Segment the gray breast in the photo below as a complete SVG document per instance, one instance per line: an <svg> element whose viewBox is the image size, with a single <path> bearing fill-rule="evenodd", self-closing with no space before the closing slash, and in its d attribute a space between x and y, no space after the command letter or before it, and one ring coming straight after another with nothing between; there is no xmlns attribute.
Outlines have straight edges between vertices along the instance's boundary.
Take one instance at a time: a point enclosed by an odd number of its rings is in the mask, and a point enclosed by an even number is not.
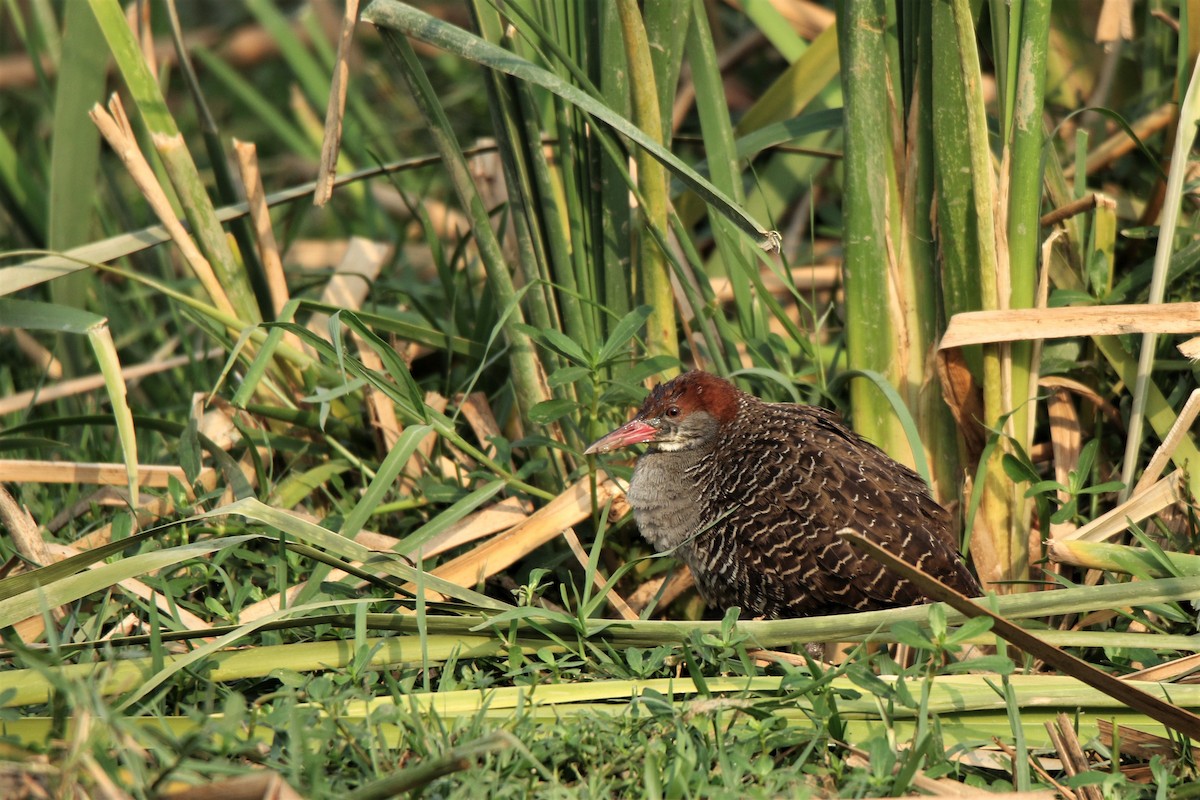
<svg viewBox="0 0 1200 800"><path fill-rule="evenodd" d="M627 494L627 499L633 511L641 533L659 552L677 547L700 529L704 509L696 486L689 474L689 468L695 465L701 457L694 452L648 452L640 458L635 468ZM679 553L685 560L690 547L684 546Z"/></svg>

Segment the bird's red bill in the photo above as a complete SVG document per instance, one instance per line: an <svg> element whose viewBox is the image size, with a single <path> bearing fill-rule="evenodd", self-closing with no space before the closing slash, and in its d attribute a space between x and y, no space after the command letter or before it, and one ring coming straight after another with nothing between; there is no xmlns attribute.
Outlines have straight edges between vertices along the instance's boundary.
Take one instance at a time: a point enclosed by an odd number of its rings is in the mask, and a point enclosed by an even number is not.
<svg viewBox="0 0 1200 800"><path fill-rule="evenodd" d="M623 426L609 433L591 444L583 453L588 454L606 453L619 448L652 440L657 435L657 428L640 419L634 419Z"/></svg>

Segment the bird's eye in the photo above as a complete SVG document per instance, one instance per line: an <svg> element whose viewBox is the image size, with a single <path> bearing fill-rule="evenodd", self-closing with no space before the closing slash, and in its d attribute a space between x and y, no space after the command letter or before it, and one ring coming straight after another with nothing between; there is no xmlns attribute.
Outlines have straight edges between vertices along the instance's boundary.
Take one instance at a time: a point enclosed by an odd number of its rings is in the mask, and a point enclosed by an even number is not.
<svg viewBox="0 0 1200 800"><path fill-rule="evenodd" d="M680 414L680 407L673 405L667 408L666 412L666 416L672 418L677 418Z"/></svg>

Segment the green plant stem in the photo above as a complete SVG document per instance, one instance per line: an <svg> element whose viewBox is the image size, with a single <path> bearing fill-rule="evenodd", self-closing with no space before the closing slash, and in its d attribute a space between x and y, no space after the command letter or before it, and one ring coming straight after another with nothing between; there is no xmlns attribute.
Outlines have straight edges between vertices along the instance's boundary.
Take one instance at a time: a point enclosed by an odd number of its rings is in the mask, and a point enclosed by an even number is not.
<svg viewBox="0 0 1200 800"><path fill-rule="evenodd" d="M1011 37L1020 42L1020 48L1009 147L1007 232L1009 259L1010 292L1008 307L1027 308L1033 305L1038 272L1042 186L1043 122L1043 103L1049 27L1050 0L1024 0L1020 22L1020 35ZM1022 447L1027 449L1029 441L1028 418L1033 414L1027 403L1034 388L1029 385L1031 348L1030 343L1015 343L1011 348L1013 393L1011 402L1014 409L1013 432Z"/></svg>
<svg viewBox="0 0 1200 800"><path fill-rule="evenodd" d="M1170 169L1164 196L1149 296L1149 303L1163 303L1171 254L1174 248L1175 233L1180 214L1185 183L1188 179L1189 156L1200 116L1200 59L1197 59L1180 109ZM1126 499L1133 488L1135 471L1140 459L1141 444L1144 433L1144 420L1155 354L1156 334L1147 333L1142 336L1137 372L1133 388L1128 431L1121 476L1126 488L1120 493L1120 499Z"/></svg>
<svg viewBox="0 0 1200 800"><path fill-rule="evenodd" d="M634 123L656 143L663 143L663 130L656 82L644 25L636 0L617 0L618 13L629 71ZM674 300L665 256L653 238L642 233L638 238L638 273L641 277L643 298L653 308L646 324L646 351L648 356L666 355L678 357L679 353ZM667 227L667 183L665 170L648 151L639 148L636 154L638 181L644 201L642 212L648 225L664 231Z"/></svg>
<svg viewBox="0 0 1200 800"><path fill-rule="evenodd" d="M107 320L89 329L87 333L101 371L112 407L126 471L130 503L136 506L138 502L138 458L136 433L131 410L129 406L126 387L116 347Z"/></svg>
<svg viewBox="0 0 1200 800"><path fill-rule="evenodd" d="M893 295L888 284L888 273L895 263L888 239L895 232L889 224L889 209L898 209L894 155L889 134L892 129L887 83L889 72L884 41L889 21L884 0L848 0L837 19L846 110L845 179L844 275L847 311L847 352L849 367L884 374L895 386L898 377L896 320L892 310ZM856 381L849 387L855 430L894 456L904 444L893 440L890 410L866 382Z"/></svg>
<svg viewBox="0 0 1200 800"><path fill-rule="evenodd" d="M972 13L967 0L952 0L951 7L961 85L966 95L968 151L972 178L971 197L977 229L975 261L979 270L982 307L986 309L1006 308L1008 302L1001 296L999 239L1006 232L995 225L996 202L992 188L994 177ZM1019 580L1028 574L1028 532L1022 529L1014 512L1015 490L1002 469L1003 446L995 449L986 467L981 505L984 530L972 533L972 549L986 553L986 570L993 574L981 575L984 582ZM1006 390L1003 366L1004 352L999 345L984 345L983 350L983 384L984 424L992 430L999 429L1001 420L1011 411L1010 394ZM988 540L983 543L974 537L981 532Z"/></svg>

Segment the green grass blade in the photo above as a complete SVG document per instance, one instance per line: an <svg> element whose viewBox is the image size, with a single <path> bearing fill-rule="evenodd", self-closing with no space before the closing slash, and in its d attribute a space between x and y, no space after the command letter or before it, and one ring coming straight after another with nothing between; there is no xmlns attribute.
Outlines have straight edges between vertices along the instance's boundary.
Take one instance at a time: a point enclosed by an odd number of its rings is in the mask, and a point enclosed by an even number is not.
<svg viewBox="0 0 1200 800"><path fill-rule="evenodd" d="M367 563L373 568L407 581L416 581L418 570L403 562L400 558L375 553L368 548L333 532L281 510L272 508L253 498L244 498L233 503L200 515L198 519L229 515L239 515L282 531L297 539L328 551L346 560ZM420 578L428 588L480 608L502 611L511 608L509 605L424 573Z"/></svg>
<svg viewBox="0 0 1200 800"><path fill-rule="evenodd" d="M351 539L364 527L378 505L382 503L387 493L392 490L397 479L413 453L432 428L426 425L408 426L400 435L380 464L373 479L352 511L345 518L339 530L341 535Z"/></svg>
<svg viewBox="0 0 1200 800"><path fill-rule="evenodd" d="M51 141L51 156L47 215L48 225L46 244L50 249L65 250L89 241L93 233L95 195L100 155L100 137L98 129L88 121L88 110L104 97L108 52L91 10L85 3L68 3L64 10L65 47L55 87L54 135ZM51 288L51 298L57 302L82 308L91 280L87 275L76 279L55 282ZM70 343L67 351L74 363L73 371L80 371L82 351Z"/></svg>
<svg viewBox="0 0 1200 800"><path fill-rule="evenodd" d="M55 607L63 605L104 590L124 580L153 572L195 558L202 558L212 553L227 549L261 537L257 535L242 535L191 543L133 556L58 580L51 584L34 588L0 601L0 627L6 627Z"/></svg>
<svg viewBox="0 0 1200 800"><path fill-rule="evenodd" d="M401 73L429 126L429 131L442 158L463 208L467 211L497 306L504 314L503 332L509 346L513 385L519 407L524 415L539 403L550 399L540 377L541 368L529 337L518 327L525 322L519 300L504 254L449 121L435 91L429 82L407 39L383 28L383 33Z"/></svg>
<svg viewBox="0 0 1200 800"><path fill-rule="evenodd" d="M774 237L754 220L747 217L731 199L628 121L594 98L549 72L459 28L436 19L423 12L393 0L374 0L362 13L363 19L384 29L392 30L542 87L588 113L647 150L670 171L765 248L773 244Z"/></svg>
<svg viewBox="0 0 1200 800"><path fill-rule="evenodd" d="M130 497L137 498L138 464L134 426L118 355L106 318L83 310L59 305L0 297L0 318L5 326L29 330L46 330L87 336L103 376L115 419L127 474Z"/></svg>

